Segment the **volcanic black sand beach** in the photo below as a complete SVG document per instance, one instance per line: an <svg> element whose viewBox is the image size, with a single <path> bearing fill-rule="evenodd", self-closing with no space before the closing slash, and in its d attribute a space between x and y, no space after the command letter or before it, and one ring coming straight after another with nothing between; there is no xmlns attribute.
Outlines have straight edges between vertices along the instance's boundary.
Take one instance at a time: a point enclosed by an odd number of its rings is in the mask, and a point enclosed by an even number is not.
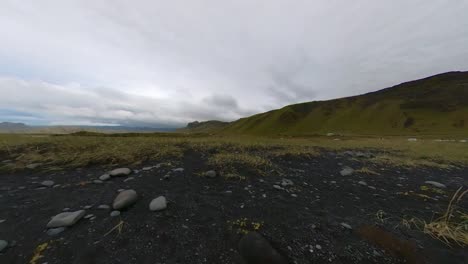
<svg viewBox="0 0 468 264"><path fill-rule="evenodd" d="M115 168L95 166L53 172L40 167L8 173L2 172L0 179L0 239L9 243L0 255L0 263L49 263L245 263L239 249L239 240L249 232L258 232L284 257L287 263L468 263L468 251L454 242L449 245L422 232L421 221L430 222L444 213L454 193L459 187L468 185L468 168L457 166L445 169L429 167L399 167L367 164L366 160L373 152L361 153L354 151L323 151L319 156L305 159L283 157L274 161L279 169L262 175L252 174L229 179L222 176L206 177L206 172L212 169L207 165L204 154L189 150L185 152L182 159L127 166L133 171L128 175L97 181L98 177ZM53 216L66 211L71 212L85 209L85 216L69 227L50 230L46 226ZM136 202L121 211L119 216L111 216L113 200L124 189L134 189L138 197ZM152 212L148 207L151 201L160 195L167 199L167 208ZM459 206L467 207L465 202Z"/></svg>

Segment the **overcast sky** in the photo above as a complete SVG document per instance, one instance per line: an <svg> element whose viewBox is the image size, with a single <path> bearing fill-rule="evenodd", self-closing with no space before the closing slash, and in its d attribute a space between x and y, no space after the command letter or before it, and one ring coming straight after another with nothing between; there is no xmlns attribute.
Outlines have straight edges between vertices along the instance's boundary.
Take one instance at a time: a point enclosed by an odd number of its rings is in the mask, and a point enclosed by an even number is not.
<svg viewBox="0 0 468 264"><path fill-rule="evenodd" d="M190 121L215 119L230 120L300 102L348 96L376 90L406 81L454 70L468 70L468 0L398 0L386 1L364 0L237 0L233 1L207 0L124 0L0 0L0 121L13 121L31 124L107 124L167 126L180 125Z"/></svg>

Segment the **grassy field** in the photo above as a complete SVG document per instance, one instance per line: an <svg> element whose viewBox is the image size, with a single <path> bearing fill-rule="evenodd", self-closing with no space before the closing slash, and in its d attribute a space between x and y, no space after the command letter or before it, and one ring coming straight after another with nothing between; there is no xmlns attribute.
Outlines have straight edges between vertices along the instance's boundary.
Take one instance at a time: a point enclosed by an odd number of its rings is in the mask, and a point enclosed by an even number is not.
<svg viewBox="0 0 468 264"><path fill-rule="evenodd" d="M0 159L5 160L15 160L7 168L12 169L21 169L32 163L41 163L46 164L50 167L69 168L93 165L117 165L138 164L153 160L168 161L176 161L181 159L185 151L191 150L206 154L209 164L216 167L223 168L227 171L232 171L236 164L252 168L258 172L266 172L267 168L272 166L274 159L283 156L311 157L325 150L343 151L348 149L377 151L370 161L381 164L387 163L398 166L431 166L444 167L460 165L466 165L468 161L468 144L459 140L438 142L434 137L419 138L416 142L409 142L406 137L342 137L338 140L334 137L291 137L285 138L217 136L182 134L120 134L116 135L83 133L78 135L34 135L0 134Z"/></svg>

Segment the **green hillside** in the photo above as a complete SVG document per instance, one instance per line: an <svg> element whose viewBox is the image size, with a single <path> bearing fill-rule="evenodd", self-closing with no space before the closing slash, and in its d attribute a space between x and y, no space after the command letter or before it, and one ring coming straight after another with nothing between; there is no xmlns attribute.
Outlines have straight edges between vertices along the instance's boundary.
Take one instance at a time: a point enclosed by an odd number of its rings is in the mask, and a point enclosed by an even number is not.
<svg viewBox="0 0 468 264"><path fill-rule="evenodd" d="M423 79L400 84L393 87L374 92L356 96L325 101L310 102L291 105L275 110L240 119L231 123L220 130L221 133L234 134L267 135L304 135L333 133L344 134L379 134L384 135L399 134L439 134L468 135L468 72L450 72Z"/></svg>
<svg viewBox="0 0 468 264"><path fill-rule="evenodd" d="M206 121L202 122L194 121L195 122L188 123L187 127L183 128L177 130L177 132L181 132L200 133L214 133L218 132L229 124L228 122L219 121L215 120L209 120L211 121Z"/></svg>

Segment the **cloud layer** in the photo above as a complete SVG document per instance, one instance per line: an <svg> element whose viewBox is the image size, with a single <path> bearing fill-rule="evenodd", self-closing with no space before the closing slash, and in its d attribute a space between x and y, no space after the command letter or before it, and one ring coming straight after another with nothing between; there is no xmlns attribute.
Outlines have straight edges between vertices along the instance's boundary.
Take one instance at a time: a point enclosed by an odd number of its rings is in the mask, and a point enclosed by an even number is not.
<svg viewBox="0 0 468 264"><path fill-rule="evenodd" d="M460 0L450 1L399 0L386 2L367 0L352 1L262 0L219 1L209 0L179 1L125 1L121 0L93 1L16 1L4 0L0 13L0 120L47 124L107 124L173 126L194 120L220 119L229 120L292 103L353 95L386 87L397 83L447 71L468 69L468 2Z"/></svg>

